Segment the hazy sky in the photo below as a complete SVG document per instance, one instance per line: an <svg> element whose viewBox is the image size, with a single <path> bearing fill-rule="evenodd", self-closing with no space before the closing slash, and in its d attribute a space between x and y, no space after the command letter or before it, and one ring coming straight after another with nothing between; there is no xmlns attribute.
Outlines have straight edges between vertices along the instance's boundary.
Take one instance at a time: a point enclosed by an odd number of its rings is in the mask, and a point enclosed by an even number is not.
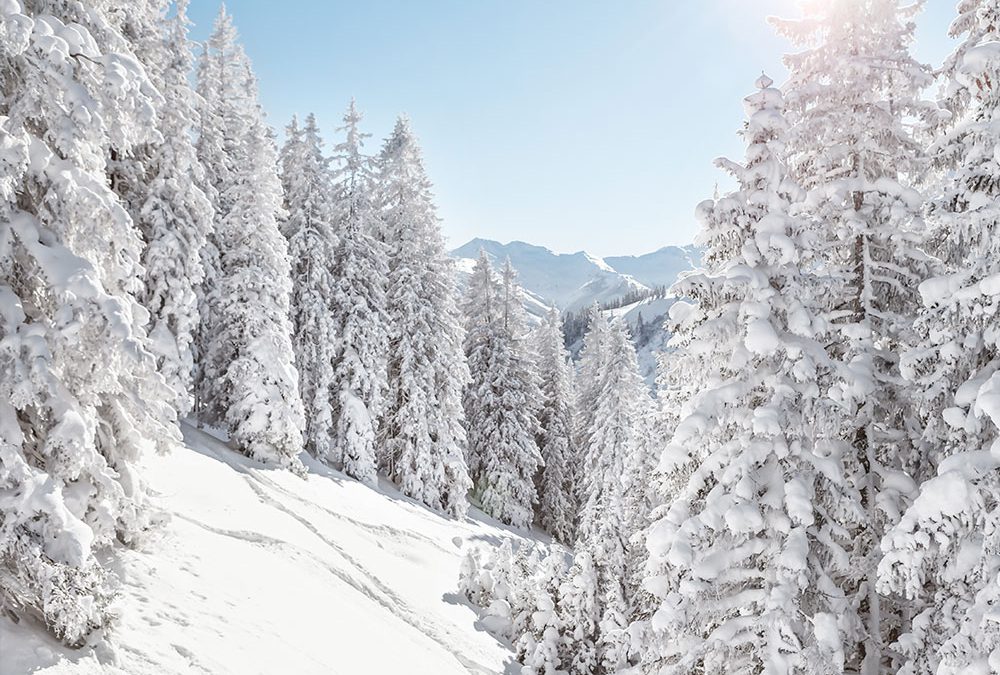
<svg viewBox="0 0 1000 675"><path fill-rule="evenodd" d="M779 83L785 78L780 55L790 47L766 23L767 15L796 16L793 0L281 0L228 0L227 4L258 73L263 100L272 124L283 128L293 113L315 112L329 145L351 96L365 113L373 153L398 113L407 112L421 140L445 232L454 247L476 236L506 241L519 239L568 253L583 249L599 255L644 253L664 245L690 243L696 231L693 210L721 177L711 161L720 154L740 158L742 145L735 133L743 119L742 100L763 68ZM945 34L957 0L928 0L919 28L916 53L924 61L938 63L951 47ZM192 0L190 11L196 40L206 38L219 5L212 0Z"/></svg>

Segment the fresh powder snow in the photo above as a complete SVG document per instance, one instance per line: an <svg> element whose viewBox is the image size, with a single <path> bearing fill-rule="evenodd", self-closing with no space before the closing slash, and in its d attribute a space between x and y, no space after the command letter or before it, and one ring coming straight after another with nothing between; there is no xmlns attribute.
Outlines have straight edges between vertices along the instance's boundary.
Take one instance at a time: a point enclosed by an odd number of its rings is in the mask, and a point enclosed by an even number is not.
<svg viewBox="0 0 1000 675"><path fill-rule="evenodd" d="M245 675L251 673L398 673L434 675L503 672L512 658L511 648L477 627L477 613L457 593L459 566L468 549L523 538L475 511L461 520L448 519L405 497L384 481L377 491L311 460L305 481L286 469L268 469L238 454L216 437L185 423L185 446L165 455L149 456L142 465L157 504L169 518L141 550L120 552L113 565L122 582L118 624L106 644L68 650L31 622L0 618L0 673L157 675L201 673Z"/></svg>

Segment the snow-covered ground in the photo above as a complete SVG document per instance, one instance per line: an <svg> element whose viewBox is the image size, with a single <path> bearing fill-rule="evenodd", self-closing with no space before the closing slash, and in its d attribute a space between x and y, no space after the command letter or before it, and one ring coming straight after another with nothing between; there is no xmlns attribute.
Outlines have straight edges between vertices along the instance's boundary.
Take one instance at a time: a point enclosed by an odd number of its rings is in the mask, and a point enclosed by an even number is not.
<svg viewBox="0 0 1000 675"><path fill-rule="evenodd" d="M183 427L187 448L146 459L146 476L169 520L140 551L125 551L116 562L123 583L119 626L107 642L75 651L63 648L33 624L0 618L0 671L1 675L84 673L126 673L130 675L164 675L172 673L253 674L503 673L511 668L510 648L476 627L476 612L455 594L461 557L469 546L499 543L503 538L518 536L477 513L461 521L446 519L397 494L389 485L375 491L315 463L305 481L285 471L265 469L229 450L221 441L189 426Z"/></svg>

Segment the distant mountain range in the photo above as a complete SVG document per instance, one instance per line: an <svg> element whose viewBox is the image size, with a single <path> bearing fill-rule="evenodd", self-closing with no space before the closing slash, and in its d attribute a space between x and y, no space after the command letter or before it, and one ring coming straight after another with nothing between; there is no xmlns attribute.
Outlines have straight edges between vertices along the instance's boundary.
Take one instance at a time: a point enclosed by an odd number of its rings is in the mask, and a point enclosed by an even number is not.
<svg viewBox="0 0 1000 675"><path fill-rule="evenodd" d="M518 241L505 244L496 241L477 238L452 251L464 279L470 274L481 249L497 264L509 257L525 292L525 308L536 317L541 317L552 307L579 315L564 326L568 345L574 356L578 353L586 320L578 313L596 302L609 307L605 314L622 317L631 326L641 372L651 387L656 375L656 355L667 348L669 334L660 328L673 301L654 291L671 286L681 273L699 267L700 251L694 246L679 247L669 246L644 255L600 258L583 251L571 254L558 254L546 248Z"/></svg>
<svg viewBox="0 0 1000 675"><path fill-rule="evenodd" d="M680 273L697 267L699 263L699 250L694 246L680 247L669 246L644 255L601 258L582 251L570 254L558 254L546 248L518 241L503 244L492 240L477 238L450 252L458 261L459 268L465 273L470 272L482 249L498 264L508 257L518 272L521 284L530 297L527 303L532 313L541 313L544 307L556 307L564 311L578 311L596 302L607 303L621 299L633 291L652 290L672 284Z"/></svg>

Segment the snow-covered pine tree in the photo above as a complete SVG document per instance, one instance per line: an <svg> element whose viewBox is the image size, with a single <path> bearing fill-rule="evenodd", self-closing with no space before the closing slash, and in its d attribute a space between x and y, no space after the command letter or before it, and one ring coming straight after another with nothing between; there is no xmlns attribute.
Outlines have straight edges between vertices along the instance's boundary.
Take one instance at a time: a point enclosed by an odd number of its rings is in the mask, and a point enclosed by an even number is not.
<svg viewBox="0 0 1000 675"><path fill-rule="evenodd" d="M378 159L377 199L388 249L387 313L391 330L388 354L388 392L382 432L388 473L404 493L450 515L461 516L467 511L467 493L471 485L464 456L465 433L463 427L462 390L469 377L462 350L463 334L452 261L447 256L417 141L406 118L399 118Z"/></svg>
<svg viewBox="0 0 1000 675"><path fill-rule="evenodd" d="M554 675L565 670L562 666L560 651L563 639L562 632L564 628L559 617L560 588L564 582L567 570L566 555L560 548L553 548L539 561L538 568L530 580L528 599L528 624L525 631L517 640L516 648L518 661L523 665L521 675Z"/></svg>
<svg viewBox="0 0 1000 675"><path fill-rule="evenodd" d="M569 354L565 347L560 312L552 308L536 334L535 341L538 346L538 367L541 401L538 419L540 429L538 443L544 465L541 474L538 509L542 526L557 540L571 546L575 537L575 526L578 509L575 486L579 460L573 434L573 409L574 399L573 380Z"/></svg>
<svg viewBox="0 0 1000 675"><path fill-rule="evenodd" d="M474 493L478 498L484 512L509 525L526 529L532 525L537 497L534 479L543 462L535 439L538 429L537 412L539 396L535 362L527 348L526 339L527 327L521 292L514 270L508 258L502 269L496 317L483 348L485 353L479 370L473 373L473 391L478 395L471 405L474 410L470 425L470 452L478 457L479 471L474 484Z"/></svg>
<svg viewBox="0 0 1000 675"><path fill-rule="evenodd" d="M110 625L113 583L95 554L120 541L132 543L148 523L143 484L134 467L142 450L165 447L180 439L169 404L172 394L159 375L143 329L149 316L135 297L142 287L141 236L107 181L108 150L124 156L135 146L156 141L155 109L162 102L114 21L127 3L114 2L87 7L76 2L23 3L11 0L0 8L0 246L0 494L0 609L37 616L57 638L70 645L81 645L91 631Z"/></svg>
<svg viewBox="0 0 1000 675"><path fill-rule="evenodd" d="M463 346L470 377L463 394L463 405L467 435L467 462L473 483L479 480L482 463L481 455L488 450L488 419L487 412L496 408L498 404L494 397L495 388L489 379L492 374L491 362L499 335L501 295L500 281L485 250L480 250L479 256L470 275L462 305L465 321L465 334Z"/></svg>
<svg viewBox="0 0 1000 675"><path fill-rule="evenodd" d="M337 166L335 173L335 232L339 240L333 256L335 283L330 301L338 335L336 346L333 381L336 423L333 442L336 457L346 473L373 486L377 479L376 436L388 385L386 375L386 355L388 344L386 293L388 266L386 245L376 237L381 228L374 200L375 179L372 159L363 154L364 139L370 135L360 132L361 115L353 100L343 118L345 138L334 150Z"/></svg>
<svg viewBox="0 0 1000 675"><path fill-rule="evenodd" d="M677 281L671 293L694 301L674 311L674 345L694 393L689 393L660 467L669 470L681 465L688 478L648 533L648 587L660 601L642 651L643 667L651 671L720 673L781 672L842 672L845 644L857 638L850 623L838 629L835 618L854 611L836 584L849 570L836 569L849 545L839 513L860 507L850 487L837 484L844 472L835 455L827 457L813 444L821 365L827 361L824 345L815 338L822 314L809 304L816 281L808 276L810 224L793 216L802 195L783 162L787 129L781 94L764 75L757 82L758 91L745 99L748 117L742 135L747 143L746 162L717 161L739 181L737 191L699 206L707 269Z"/></svg>
<svg viewBox="0 0 1000 675"><path fill-rule="evenodd" d="M936 277L919 285L925 307L917 323L913 346L903 355L902 372L914 388L923 429L920 441L924 464L916 478L922 481L918 497L881 542L884 555L879 568L880 591L905 597L910 619L893 646L905 657L901 673L990 672L1000 670L1000 628L991 616L1000 597L995 585L1000 571L1000 515L996 508L1000 489L1000 409L996 404L1000 381L996 373L1000 360L1000 328L998 310L1000 263L1000 166L995 151L1000 139L997 122L1000 117L1000 4L994 0L961 2L951 33L964 38L946 64L945 105L957 114L931 148L931 156L945 171L929 207L929 250L940 258Z"/></svg>
<svg viewBox="0 0 1000 675"><path fill-rule="evenodd" d="M210 362L209 353L215 322L211 297L222 273L218 237L222 214L232 207L225 193L235 176L238 116L236 109L236 92L229 91L239 79L239 62L243 55L232 20L222 5L215 21L212 34L205 42L197 65L196 92L198 96L198 131L196 141L196 154L205 176L202 188L212 205L213 221L201 254L203 281L198 290L199 321L193 346L195 363L194 380L194 415L201 422L220 423L222 402L213 400L213 388L220 377L219 364Z"/></svg>
<svg viewBox="0 0 1000 675"><path fill-rule="evenodd" d="M920 92L932 82L928 70L909 54L919 2L902 7L896 0L836 0L808 3L803 20L777 22L780 31L803 51L785 57L791 74L785 90L792 123L788 145L790 167L795 178L809 193L801 211L815 223L812 267L818 277L829 281L822 294L832 318L826 341L831 360L839 365L831 381L819 385L824 394L840 406L816 424L817 443L829 445L828 453L841 457L844 474L839 483L859 488L862 513L839 512L851 547L838 565L838 583L853 616L840 622L846 669L873 673L895 668L888 644L894 640L906 609L875 591L881 535L896 522L915 489L909 476L917 474L924 460L913 438L919 425L910 396L898 370L902 346L912 342L911 330L920 300L915 289L925 273L926 255L919 250L925 232L921 217L924 201L914 182L926 173L926 153L915 138L915 121L928 117L932 108L920 99Z"/></svg>
<svg viewBox="0 0 1000 675"><path fill-rule="evenodd" d="M576 382L574 406L574 438L580 459L586 457L586 450L590 445L589 435L595 418L601 376L606 356L608 321L596 302L588 311L587 327L584 334L576 370ZM575 477L575 499L579 509L586 499L584 488L585 475L589 468L586 464L578 464L579 471Z"/></svg>
<svg viewBox="0 0 1000 675"><path fill-rule="evenodd" d="M597 658L598 624L601 617L598 596L598 577L589 551L578 549L564 581L559 590L557 610L562 632L559 650L560 663L572 675L591 675L599 671Z"/></svg>
<svg viewBox="0 0 1000 675"><path fill-rule="evenodd" d="M301 471L303 414L291 341L292 327L289 319L291 280L287 243L277 224L282 212L282 190L278 173L276 148L258 101L256 81L230 18L222 9L199 70L199 91L204 99L199 155L205 169L217 217L211 242L218 254L216 268L211 271L201 329L203 367L199 392L207 421L225 426L237 450L256 459Z"/></svg>
<svg viewBox="0 0 1000 675"><path fill-rule="evenodd" d="M286 216L280 226L287 241L292 273L291 318L293 329L292 344L299 376L298 385L305 416L304 447L311 455L340 465L336 458L332 441L334 422L333 364L336 351L337 330L330 304L335 286L331 264L337 242L332 223L334 216L331 177L322 150L322 141L314 115L309 114L302 129L294 118L286 129L286 141L279 155Z"/></svg>
<svg viewBox="0 0 1000 675"><path fill-rule="evenodd" d="M147 164L147 180L142 203L138 205L137 220L146 243L143 258L145 285L141 298L151 316L149 331L152 348L157 355L160 371L176 393L172 403L180 416L192 412L192 380L195 366L193 344L199 323L198 292L204 277L202 255L213 220L212 205L201 188L206 176L195 151L192 133L197 123L197 99L189 81L193 60L188 34L187 0L178 0L174 16L161 20L162 39L149 49L149 74L165 99L158 111L158 128L164 140L153 146Z"/></svg>
<svg viewBox="0 0 1000 675"><path fill-rule="evenodd" d="M623 319L616 319L609 324L601 318L593 330L603 330L602 340L604 356L598 376L595 398L596 405L587 435L587 445L582 448L582 462L587 471L581 478L582 496L576 547L590 553L597 576L597 599L600 609L599 637L597 644L597 673L613 672L626 664L629 603L626 585L631 534L628 527L638 520L627 512L627 491L641 487L626 484L626 478L639 474L633 467L648 450L647 425L650 402L647 389L638 369L635 350Z"/></svg>
<svg viewBox="0 0 1000 675"><path fill-rule="evenodd" d="M959 0L956 8L957 16L948 28L948 36L959 40L958 45L946 59L937 74L942 77L942 87L938 104L949 114L941 116L945 129L963 118L969 106L981 101L977 91L985 82L976 83L974 77L968 77L969 72L966 61L966 54L973 49L979 54L970 61L974 71L980 67L975 65L974 60L984 55L979 46L995 41L1000 33L1000 5L994 0Z"/></svg>

